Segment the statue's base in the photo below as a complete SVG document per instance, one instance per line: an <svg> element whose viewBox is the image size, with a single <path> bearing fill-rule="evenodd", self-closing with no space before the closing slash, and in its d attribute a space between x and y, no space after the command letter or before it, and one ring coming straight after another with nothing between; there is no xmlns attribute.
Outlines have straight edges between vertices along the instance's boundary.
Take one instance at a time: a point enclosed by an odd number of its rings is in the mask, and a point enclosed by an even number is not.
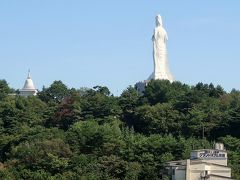
<svg viewBox="0 0 240 180"><path fill-rule="evenodd" d="M149 80L144 80L146 81L141 81L136 83L135 85L135 89L141 94L144 92L146 87L149 82Z"/></svg>

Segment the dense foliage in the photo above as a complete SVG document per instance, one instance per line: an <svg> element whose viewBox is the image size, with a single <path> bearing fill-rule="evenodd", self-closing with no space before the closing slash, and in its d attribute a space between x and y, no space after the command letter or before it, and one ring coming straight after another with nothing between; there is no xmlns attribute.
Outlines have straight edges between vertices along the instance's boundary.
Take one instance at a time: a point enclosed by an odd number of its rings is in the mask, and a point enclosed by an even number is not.
<svg viewBox="0 0 240 180"><path fill-rule="evenodd" d="M139 94L133 87L129 87L118 97L113 96L107 87L97 86L93 88L70 89L60 81L55 81L50 87L42 89L36 97L25 98L17 95L15 96L9 95L12 91L5 80L0 80L0 179L13 180L29 179L42 180L97 179L101 180L116 179L122 179L131 180L138 179L142 180L167 179L164 175L164 165L167 161L184 159L188 158L192 149L211 148L214 142L224 142L229 154L229 165L232 169L233 177L240 180L240 91L234 90L228 94L221 87L200 83L195 86L189 86L180 82L158 81L150 81L143 94Z"/></svg>

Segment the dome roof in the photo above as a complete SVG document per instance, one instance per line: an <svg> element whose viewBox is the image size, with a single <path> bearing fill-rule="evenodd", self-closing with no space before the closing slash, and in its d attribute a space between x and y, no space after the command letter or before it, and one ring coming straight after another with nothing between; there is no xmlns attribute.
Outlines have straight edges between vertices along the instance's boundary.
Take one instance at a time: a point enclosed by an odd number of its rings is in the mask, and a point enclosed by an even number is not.
<svg viewBox="0 0 240 180"><path fill-rule="evenodd" d="M25 82L24 86L22 90L36 90L30 75L30 71L28 74L28 76Z"/></svg>

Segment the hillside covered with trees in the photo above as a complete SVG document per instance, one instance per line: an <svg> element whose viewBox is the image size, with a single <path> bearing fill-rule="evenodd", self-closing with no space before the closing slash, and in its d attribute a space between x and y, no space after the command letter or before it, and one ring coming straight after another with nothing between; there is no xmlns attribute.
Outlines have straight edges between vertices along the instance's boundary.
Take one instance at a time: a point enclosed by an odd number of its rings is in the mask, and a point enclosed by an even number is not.
<svg viewBox="0 0 240 180"><path fill-rule="evenodd" d="M166 161L188 159L192 149L212 148L214 142L222 142L228 151L229 165L232 169L234 179L240 179L240 91L233 90L229 93L225 92L222 87L199 83L193 87L182 83L156 80L149 83L143 94L139 94L133 87L128 87L119 97L113 96L107 87L99 86L91 88L70 89L60 81L54 81L50 87L42 89L37 96L27 98L9 95L15 91L10 88L5 80L0 80L0 179L11 180L31 179L38 180L68 180L72 179L95 180L121 179L132 180L168 179L164 175L164 166Z"/></svg>

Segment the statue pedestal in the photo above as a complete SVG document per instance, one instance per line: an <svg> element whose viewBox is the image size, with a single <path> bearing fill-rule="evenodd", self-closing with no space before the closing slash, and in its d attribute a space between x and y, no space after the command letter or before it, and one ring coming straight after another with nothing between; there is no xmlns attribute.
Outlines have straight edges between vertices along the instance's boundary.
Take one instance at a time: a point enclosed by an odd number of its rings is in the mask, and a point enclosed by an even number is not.
<svg viewBox="0 0 240 180"><path fill-rule="evenodd" d="M148 80L144 80L146 81L141 81L136 83L135 85L135 89L141 94L143 94L143 92L144 92L146 87L149 82Z"/></svg>

